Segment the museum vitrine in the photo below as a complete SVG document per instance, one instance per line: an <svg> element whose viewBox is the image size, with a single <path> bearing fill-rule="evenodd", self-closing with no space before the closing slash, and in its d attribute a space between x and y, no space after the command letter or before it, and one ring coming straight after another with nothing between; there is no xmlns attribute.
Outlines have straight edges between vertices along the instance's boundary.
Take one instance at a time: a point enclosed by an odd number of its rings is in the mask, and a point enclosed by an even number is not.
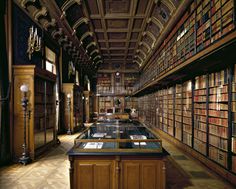
<svg viewBox="0 0 236 189"><path fill-rule="evenodd" d="M112 120L104 122L99 122L94 124L83 132L76 138L74 147L68 152L69 158L71 164L70 173L71 188L93 188L94 185L99 186L98 188L118 188L148 188L146 189L153 188L158 189L165 188L165 158L168 153L162 148L162 141L153 132L137 121L125 120Z"/></svg>

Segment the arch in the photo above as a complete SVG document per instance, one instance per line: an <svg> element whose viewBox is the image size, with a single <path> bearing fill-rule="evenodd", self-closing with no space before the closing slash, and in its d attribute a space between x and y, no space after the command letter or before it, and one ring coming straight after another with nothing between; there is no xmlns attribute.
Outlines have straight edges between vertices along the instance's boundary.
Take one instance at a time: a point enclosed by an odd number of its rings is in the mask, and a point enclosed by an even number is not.
<svg viewBox="0 0 236 189"><path fill-rule="evenodd" d="M88 24L89 20L89 19L85 17L82 17L76 21L72 28L74 29L72 30L76 30L82 23Z"/></svg>
<svg viewBox="0 0 236 189"><path fill-rule="evenodd" d="M88 50L91 46L95 46L96 48L96 43L94 42L89 43L86 47L86 51L88 51Z"/></svg>
<svg viewBox="0 0 236 189"><path fill-rule="evenodd" d="M94 61L98 58L102 58L100 57L102 56L98 55L97 56L93 58L93 62Z"/></svg>
<svg viewBox="0 0 236 189"><path fill-rule="evenodd" d="M103 63L103 61L102 60L98 60L96 63L96 64Z"/></svg>
<svg viewBox="0 0 236 189"><path fill-rule="evenodd" d="M137 53L141 53L144 57L146 60L146 55L142 49L137 49L136 51Z"/></svg>
<svg viewBox="0 0 236 189"><path fill-rule="evenodd" d="M133 60L133 63L137 63L140 67L142 63L138 62L138 60Z"/></svg>
<svg viewBox="0 0 236 189"><path fill-rule="evenodd" d="M176 7L172 1L170 0L165 0L167 1L162 1L163 4L167 6L166 7L170 10L170 14L172 14L176 8Z"/></svg>
<svg viewBox="0 0 236 189"><path fill-rule="evenodd" d="M164 27L165 26L161 23L162 22L155 17L152 17L151 20L154 24L158 26L161 31Z"/></svg>
<svg viewBox="0 0 236 189"><path fill-rule="evenodd" d="M94 49L90 54L91 57L94 53L99 53L99 50L98 49Z"/></svg>
<svg viewBox="0 0 236 189"><path fill-rule="evenodd" d="M138 58L141 62L141 64L144 60L138 55L136 55L135 58Z"/></svg>
<svg viewBox="0 0 236 189"><path fill-rule="evenodd" d="M80 40L80 44L86 37L91 36L92 38L93 34L92 32L86 32L81 36Z"/></svg>
<svg viewBox="0 0 236 189"><path fill-rule="evenodd" d="M156 37L153 35L154 34L149 31L145 31L147 32L143 32L146 34L143 34L149 36L152 40L153 42L151 46L151 48L153 48L156 41Z"/></svg>
<svg viewBox="0 0 236 189"><path fill-rule="evenodd" d="M69 9L69 7L73 5L75 3L79 3L77 4L81 5L81 0L68 0L62 5L61 10L64 12Z"/></svg>
<svg viewBox="0 0 236 189"><path fill-rule="evenodd" d="M143 45L148 49L148 53L151 49L147 43L143 41L139 43L140 46Z"/></svg>

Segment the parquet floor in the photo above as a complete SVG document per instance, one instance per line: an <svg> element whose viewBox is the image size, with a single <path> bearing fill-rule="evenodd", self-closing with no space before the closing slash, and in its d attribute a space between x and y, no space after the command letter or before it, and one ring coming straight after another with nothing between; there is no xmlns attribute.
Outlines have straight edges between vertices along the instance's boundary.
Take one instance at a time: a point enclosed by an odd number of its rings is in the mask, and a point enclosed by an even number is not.
<svg viewBox="0 0 236 189"><path fill-rule="evenodd" d="M69 189L69 162L66 153L73 145L73 140L78 134L72 135L64 135L59 137L61 144L53 149L49 152L45 154L34 162L26 166L18 164L13 165L0 168L0 189L65 189ZM171 144L164 140L163 144L165 148L171 155L167 162L167 189L231 189L235 188L228 183L221 180L221 178L213 173L198 162L184 154L177 149Z"/></svg>

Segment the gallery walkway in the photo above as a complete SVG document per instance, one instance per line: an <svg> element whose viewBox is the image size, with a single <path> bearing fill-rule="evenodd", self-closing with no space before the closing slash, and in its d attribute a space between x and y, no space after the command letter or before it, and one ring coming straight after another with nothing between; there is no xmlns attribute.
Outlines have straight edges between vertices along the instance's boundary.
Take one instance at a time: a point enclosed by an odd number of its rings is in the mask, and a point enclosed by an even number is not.
<svg viewBox="0 0 236 189"><path fill-rule="evenodd" d="M0 188L4 189L69 189L69 162L66 153L73 145L73 140L78 134L72 135L63 135L59 137L61 144L53 149L49 152L45 154L34 162L26 166L16 164L9 166L0 168ZM166 149L171 155L168 159L167 164L167 189L233 189L233 187L227 183L221 180L221 178L210 171L210 170L203 166L198 162L184 154L177 149L171 144L164 140L163 145Z"/></svg>

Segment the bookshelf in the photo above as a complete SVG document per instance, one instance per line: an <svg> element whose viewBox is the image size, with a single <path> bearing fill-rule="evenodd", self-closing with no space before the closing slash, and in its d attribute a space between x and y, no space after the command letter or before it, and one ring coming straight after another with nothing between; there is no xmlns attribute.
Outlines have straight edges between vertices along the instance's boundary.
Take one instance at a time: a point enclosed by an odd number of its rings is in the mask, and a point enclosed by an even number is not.
<svg viewBox="0 0 236 189"><path fill-rule="evenodd" d="M228 76L228 69L226 69L218 72L212 73L209 76L209 121L208 119L209 125L208 124L209 130L209 157L213 160L225 167L227 167L227 160L228 152L227 154L228 146L228 140L227 142L228 134Z"/></svg>
<svg viewBox="0 0 236 189"><path fill-rule="evenodd" d="M176 89L175 93L176 91L175 98L175 110L174 108L175 112L175 138L176 138L181 141L182 139L182 119L183 115L182 100L182 84L176 84Z"/></svg>
<svg viewBox="0 0 236 189"><path fill-rule="evenodd" d="M108 113L113 113L113 97L105 97L101 96L100 98L99 96L99 114Z"/></svg>
<svg viewBox="0 0 236 189"><path fill-rule="evenodd" d="M13 69L14 81L14 89L19 89L14 91L13 97L14 99L14 115L13 146L13 153L14 159L18 159L22 155L23 133L23 112L22 108L21 103L22 94L20 90L20 85L24 84L28 85L29 91L27 96L29 101L28 104L28 111L30 111L30 117L27 116L27 132L27 139L26 139L29 152L31 158L34 159L40 154L56 143L56 110L55 91L56 75L52 74L52 73L42 69L38 68L34 65L14 65Z"/></svg>
<svg viewBox="0 0 236 189"><path fill-rule="evenodd" d="M97 92L98 94L107 93L112 93L112 74L110 73L99 73L97 76Z"/></svg>
<svg viewBox="0 0 236 189"><path fill-rule="evenodd" d="M168 91L167 89L163 89L163 94L162 92L163 98L163 131L167 133L168 133Z"/></svg>
<svg viewBox="0 0 236 189"><path fill-rule="evenodd" d="M232 130L231 143L232 159L232 170L235 174L236 172L236 63L233 68L233 72L232 87L232 102L231 106L232 114Z"/></svg>
<svg viewBox="0 0 236 189"><path fill-rule="evenodd" d="M208 88L207 87L207 75L203 75L201 76L197 76L195 79L194 99L194 149L201 153L205 155L207 154L207 109L208 111L207 102L207 92Z"/></svg>
<svg viewBox="0 0 236 189"><path fill-rule="evenodd" d="M131 94L133 92L133 88L138 78L138 75L133 73L124 73L124 90L126 94Z"/></svg>
<svg viewBox="0 0 236 189"><path fill-rule="evenodd" d="M140 84L137 89L144 87L146 84L151 82L159 76L164 74L169 71L174 69L178 66L182 64L187 60L218 41L231 32L235 29L235 0L194 0L182 17L163 42L159 47L157 51L153 55L156 61L150 60L149 65L145 68L143 73L140 77Z"/></svg>
<svg viewBox="0 0 236 189"><path fill-rule="evenodd" d="M174 87L171 87L167 89L168 93L167 99L168 101L168 126L167 130L168 134L172 135L173 137L174 135L174 111L173 113L174 109L174 102L175 98Z"/></svg>
<svg viewBox="0 0 236 189"><path fill-rule="evenodd" d="M163 90L158 90L160 91L156 92L156 102L157 100L156 105L156 127L157 127L162 130L163 128L163 96L162 94Z"/></svg>
<svg viewBox="0 0 236 189"><path fill-rule="evenodd" d="M182 122L183 112L183 108L182 103L183 105L182 94L182 84L176 84L175 89L175 107L174 112L175 110L175 138L179 139L177 140L182 140L182 126L183 120Z"/></svg>
<svg viewBox="0 0 236 189"><path fill-rule="evenodd" d="M186 145L192 146L192 81L187 81L183 83L183 143L188 144Z"/></svg>

